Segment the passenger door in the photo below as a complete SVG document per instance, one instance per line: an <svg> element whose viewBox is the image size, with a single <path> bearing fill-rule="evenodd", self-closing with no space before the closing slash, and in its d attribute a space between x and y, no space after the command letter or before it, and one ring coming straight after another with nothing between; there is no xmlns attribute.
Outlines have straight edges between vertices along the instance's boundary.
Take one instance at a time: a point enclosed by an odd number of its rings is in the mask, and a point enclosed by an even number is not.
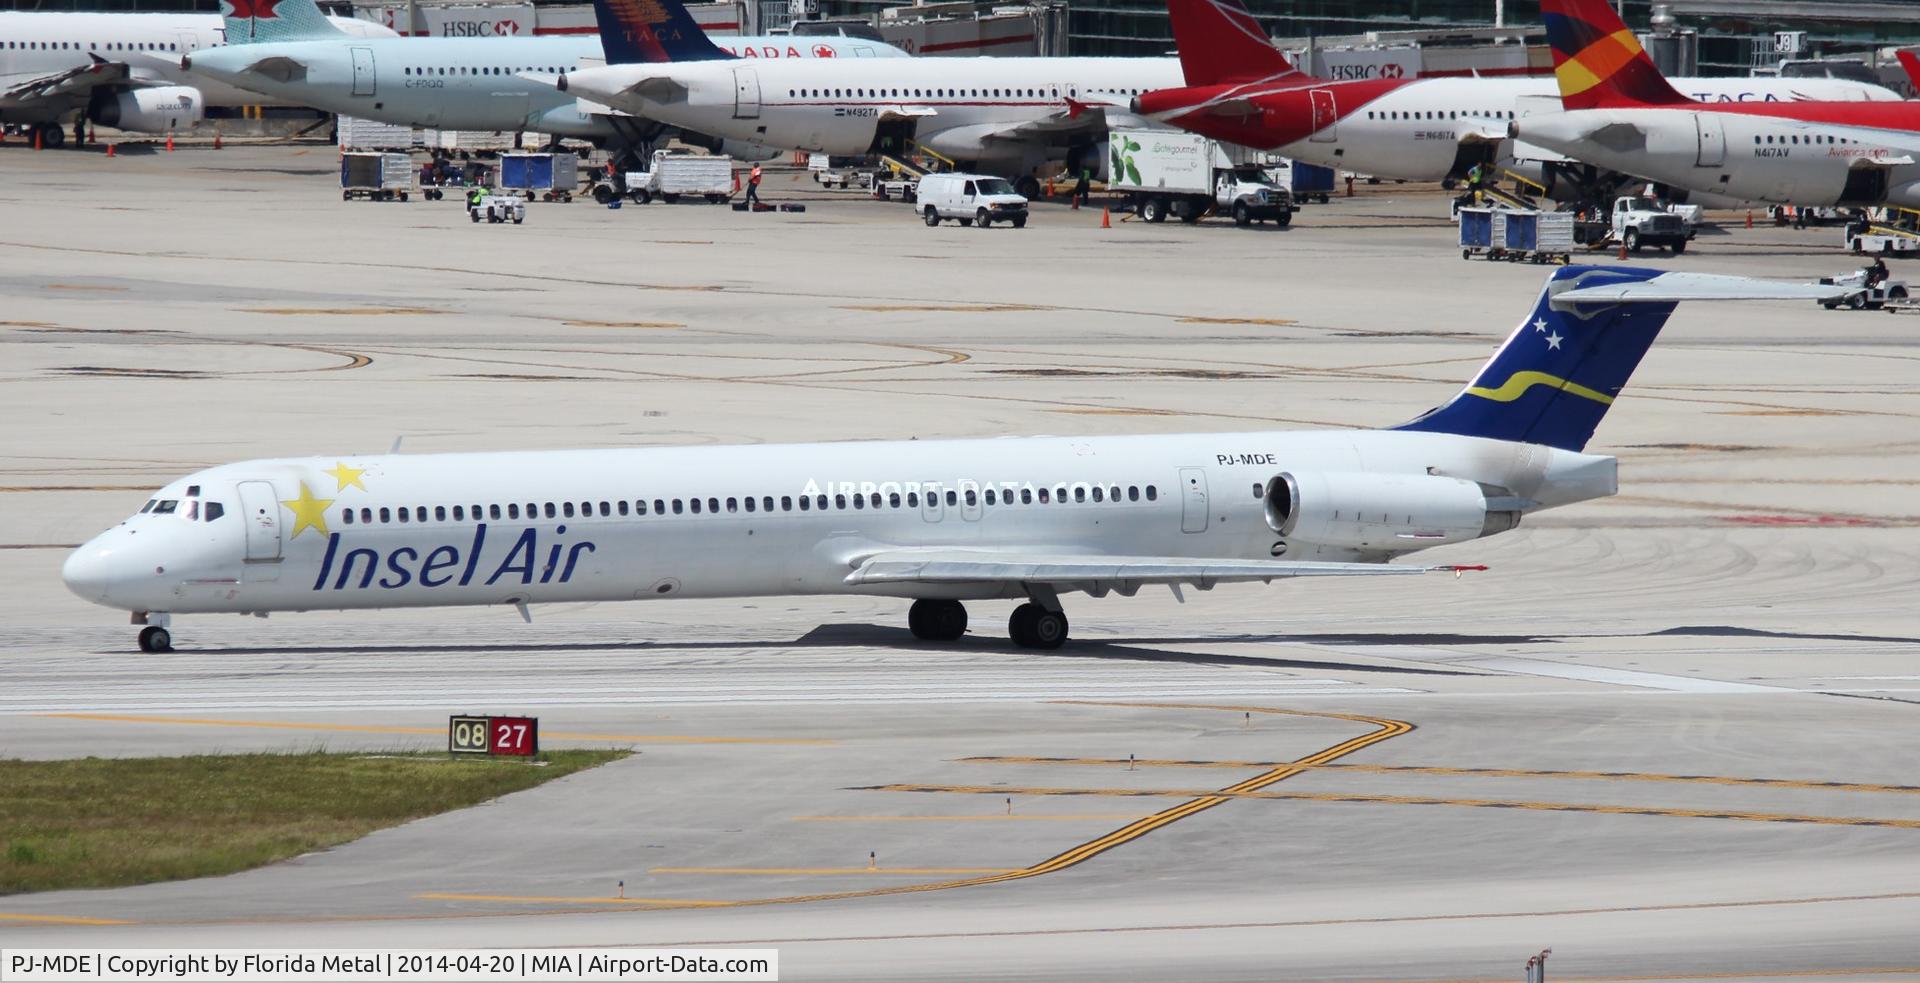
<svg viewBox="0 0 1920 983"><path fill-rule="evenodd" d="M754 119L760 117L760 87L755 68L738 68L733 71L735 82L736 100L734 114L734 119Z"/></svg>
<svg viewBox="0 0 1920 983"><path fill-rule="evenodd" d="M1726 137L1723 122L1716 113L1695 113L1695 119L1698 136L1698 151L1696 166L1703 167L1720 167L1724 165L1726 153Z"/></svg>
<svg viewBox="0 0 1920 983"><path fill-rule="evenodd" d="M282 541L279 517L280 504L272 484L264 480L246 480L238 483L237 490L240 502L241 520L245 530L245 559L248 564L275 564L282 558Z"/></svg>
<svg viewBox="0 0 1920 983"><path fill-rule="evenodd" d="M375 96L376 90L373 50L369 47L353 47L350 49L352 64L352 84L351 95L356 96Z"/></svg>
<svg viewBox="0 0 1920 983"><path fill-rule="evenodd" d="M1313 131L1310 137L1310 142L1336 142L1338 117L1335 93L1330 89L1313 89L1309 93L1312 125Z"/></svg>
<svg viewBox="0 0 1920 983"><path fill-rule="evenodd" d="M1206 530L1210 511L1205 471L1198 467L1179 468L1179 479L1182 501L1182 531L1186 533L1200 533Z"/></svg>

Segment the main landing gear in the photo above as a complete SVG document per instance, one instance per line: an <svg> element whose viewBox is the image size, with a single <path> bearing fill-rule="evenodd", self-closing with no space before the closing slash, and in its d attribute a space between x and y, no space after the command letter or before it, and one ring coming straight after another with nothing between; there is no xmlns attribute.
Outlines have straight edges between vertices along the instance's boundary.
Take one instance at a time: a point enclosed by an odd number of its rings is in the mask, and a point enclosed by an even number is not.
<svg viewBox="0 0 1920 983"><path fill-rule="evenodd" d="M1050 650L1061 648L1069 636L1069 621L1049 590L1034 600L1016 607L1008 622L1010 639L1022 648ZM967 612L961 601L922 599L914 602L910 608L908 618L909 627L916 638L929 641L954 641L964 635L968 622Z"/></svg>

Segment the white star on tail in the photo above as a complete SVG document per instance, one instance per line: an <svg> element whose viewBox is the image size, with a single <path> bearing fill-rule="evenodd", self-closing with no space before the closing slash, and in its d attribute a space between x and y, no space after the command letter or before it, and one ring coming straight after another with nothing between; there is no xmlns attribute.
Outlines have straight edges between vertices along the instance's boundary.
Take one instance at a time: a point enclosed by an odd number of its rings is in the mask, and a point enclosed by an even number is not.
<svg viewBox="0 0 1920 983"><path fill-rule="evenodd" d="M1560 344L1564 337L1555 332L1546 337L1550 350L1556 350L1560 348Z"/></svg>
<svg viewBox="0 0 1920 983"><path fill-rule="evenodd" d="M1537 333L1541 333L1545 332L1548 324L1544 318L1536 320L1533 324L1534 329Z"/></svg>

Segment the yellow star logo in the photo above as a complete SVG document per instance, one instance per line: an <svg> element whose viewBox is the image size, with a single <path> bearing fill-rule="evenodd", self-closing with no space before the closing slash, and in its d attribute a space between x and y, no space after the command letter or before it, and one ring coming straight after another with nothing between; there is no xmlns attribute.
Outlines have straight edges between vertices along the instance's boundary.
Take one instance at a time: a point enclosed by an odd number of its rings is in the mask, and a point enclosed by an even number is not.
<svg viewBox="0 0 1920 983"><path fill-rule="evenodd" d="M337 483L337 492L346 490L350 486L364 491L368 490L361 481L361 477L367 469L354 469L341 462L337 462L335 468L322 471L333 477Z"/></svg>
<svg viewBox="0 0 1920 983"><path fill-rule="evenodd" d="M315 499L304 480L300 485L300 494L296 500L285 500L280 503L290 510L295 518L294 528L289 538L295 538L308 527L316 528L323 536L329 533L326 523L326 511L335 500Z"/></svg>

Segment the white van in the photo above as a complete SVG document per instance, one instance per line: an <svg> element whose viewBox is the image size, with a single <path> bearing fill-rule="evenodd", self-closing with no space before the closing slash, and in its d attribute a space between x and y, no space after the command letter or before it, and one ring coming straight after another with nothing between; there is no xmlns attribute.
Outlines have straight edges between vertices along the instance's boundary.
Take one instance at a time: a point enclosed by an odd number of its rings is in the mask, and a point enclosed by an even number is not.
<svg viewBox="0 0 1920 983"><path fill-rule="evenodd" d="M932 173L919 178L914 206L929 226L937 226L942 219L954 219L964 226L977 225L984 228L996 222L1008 222L1018 229L1025 226L1028 214L1028 200L1014 191L1012 184L1003 178L967 173Z"/></svg>

